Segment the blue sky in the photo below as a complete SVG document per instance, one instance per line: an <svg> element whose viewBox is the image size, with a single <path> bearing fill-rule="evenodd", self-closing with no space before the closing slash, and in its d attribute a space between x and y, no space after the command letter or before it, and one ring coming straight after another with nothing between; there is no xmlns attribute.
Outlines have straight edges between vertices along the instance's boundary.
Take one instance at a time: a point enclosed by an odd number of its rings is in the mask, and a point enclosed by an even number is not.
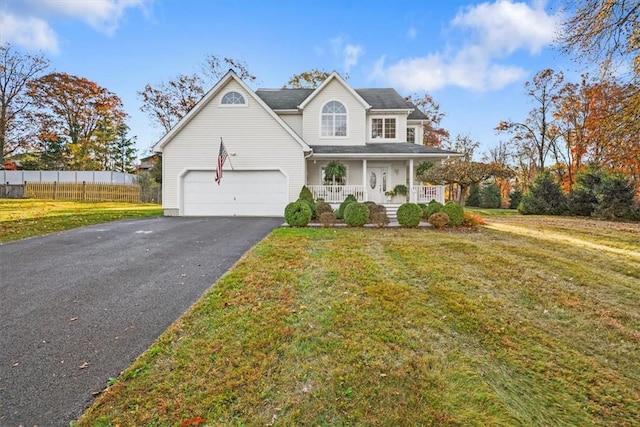
<svg viewBox="0 0 640 427"><path fill-rule="evenodd" d="M328 1L222 0L3 0L0 4L0 41L26 52L41 52L51 61L50 69L88 78L120 96L130 117L131 135L137 135L139 155L145 154L162 135L161 129L153 127L146 114L141 112L138 93L148 83L154 85L178 75L198 72L207 54L229 57L245 62L259 81L251 87L282 87L292 75L315 68L347 74L353 88L394 87L404 96L429 91L446 115L443 124L454 138L457 134L467 135L481 143L480 154L507 137L492 131L502 119L524 120L532 106L524 94L524 83L545 67L565 71L569 78L576 75L575 66L551 46L562 18L557 0L498 0L476 1L448 0Z"/></svg>

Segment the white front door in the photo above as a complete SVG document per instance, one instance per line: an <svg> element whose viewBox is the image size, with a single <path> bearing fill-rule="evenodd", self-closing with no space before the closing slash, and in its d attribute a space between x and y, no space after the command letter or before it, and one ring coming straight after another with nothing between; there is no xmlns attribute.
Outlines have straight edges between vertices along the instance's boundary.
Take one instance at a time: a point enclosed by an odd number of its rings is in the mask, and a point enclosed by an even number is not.
<svg viewBox="0 0 640 427"><path fill-rule="evenodd" d="M368 201L372 201L376 203L387 203L387 198L384 193L387 191L387 184L388 180L387 173L387 168L367 168L367 182L365 183L368 197Z"/></svg>

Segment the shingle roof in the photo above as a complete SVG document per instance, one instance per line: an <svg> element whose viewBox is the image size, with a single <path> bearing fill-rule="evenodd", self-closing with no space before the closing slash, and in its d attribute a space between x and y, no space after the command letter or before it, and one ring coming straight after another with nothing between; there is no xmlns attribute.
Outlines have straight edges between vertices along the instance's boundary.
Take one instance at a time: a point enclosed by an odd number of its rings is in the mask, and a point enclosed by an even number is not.
<svg viewBox="0 0 640 427"><path fill-rule="evenodd" d="M292 89L290 88L286 88L284 89L260 89L255 92L271 109L276 110L296 109L315 89L297 88Z"/></svg>
<svg viewBox="0 0 640 427"><path fill-rule="evenodd" d="M460 154L452 151L443 150L439 148L410 143L370 143L370 144L350 146L311 145L314 154L333 154L337 155L342 154L411 154L427 154L458 155Z"/></svg>
<svg viewBox="0 0 640 427"><path fill-rule="evenodd" d="M373 109L387 110L400 109L406 110L409 109L415 109L407 118L417 120L422 120L427 119L426 115L417 109L415 105L407 101L393 88L370 88L366 89L354 89ZM295 110L315 89L299 88L282 88L280 89L260 89L256 91L256 95L260 97L272 110Z"/></svg>

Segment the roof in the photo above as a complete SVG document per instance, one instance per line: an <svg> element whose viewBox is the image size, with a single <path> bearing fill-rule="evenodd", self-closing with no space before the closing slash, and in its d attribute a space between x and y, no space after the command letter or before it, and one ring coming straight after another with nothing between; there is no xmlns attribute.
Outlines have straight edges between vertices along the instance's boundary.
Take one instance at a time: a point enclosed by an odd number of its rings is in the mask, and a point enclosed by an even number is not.
<svg viewBox="0 0 640 427"><path fill-rule="evenodd" d="M400 156L405 155L430 157L439 156L460 156L460 154L452 151L443 150L439 148L404 142L402 143L371 143L363 145L348 146L312 145L313 155L381 155Z"/></svg>
<svg viewBox="0 0 640 427"><path fill-rule="evenodd" d="M272 110L281 110L296 109L315 89L303 88L295 88L293 89L259 89L255 92Z"/></svg>
<svg viewBox="0 0 640 427"><path fill-rule="evenodd" d="M365 89L355 89L355 92L370 105L372 109L381 110L393 110L397 109L404 110L413 110L408 117L411 120L425 120L429 118L413 104L400 95L394 88L367 88ZM274 110L296 110L316 89L302 88L281 88L279 89L260 89L255 92L268 106Z"/></svg>

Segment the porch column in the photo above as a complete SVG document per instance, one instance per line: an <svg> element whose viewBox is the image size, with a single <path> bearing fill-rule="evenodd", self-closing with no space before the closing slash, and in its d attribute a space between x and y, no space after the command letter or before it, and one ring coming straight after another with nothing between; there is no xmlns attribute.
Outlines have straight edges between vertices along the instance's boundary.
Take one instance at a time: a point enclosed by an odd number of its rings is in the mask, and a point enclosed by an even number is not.
<svg viewBox="0 0 640 427"><path fill-rule="evenodd" d="M362 202L364 202L368 200L367 186L367 160L363 158L362 163L362 176L363 194L363 198Z"/></svg>
<svg viewBox="0 0 640 427"><path fill-rule="evenodd" d="M413 159L409 159L409 192L410 196L409 201L413 203L417 202L416 201L416 195L413 190L414 186L414 163Z"/></svg>

